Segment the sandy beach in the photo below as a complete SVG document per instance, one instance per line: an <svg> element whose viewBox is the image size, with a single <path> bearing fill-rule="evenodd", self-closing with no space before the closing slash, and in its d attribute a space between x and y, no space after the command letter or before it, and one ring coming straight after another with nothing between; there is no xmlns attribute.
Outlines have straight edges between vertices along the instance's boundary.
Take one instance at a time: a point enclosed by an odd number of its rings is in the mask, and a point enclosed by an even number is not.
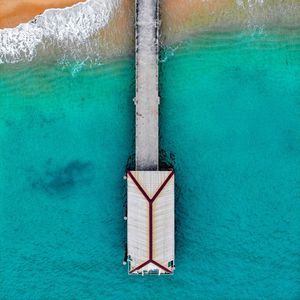
<svg viewBox="0 0 300 300"><path fill-rule="evenodd" d="M273 0L258 1L238 0L160 0L161 18L161 26L162 44L169 44L175 43L184 39L188 36L198 33L215 30L234 30L242 28L247 29L247 28L266 27L280 24L288 27L299 26L300 22L300 3L296 0L287 0L283 1ZM121 56L133 52L134 48L134 0L119 0L118 8L113 12L109 22L103 27L91 35L90 38L96 46L94 53L101 53L101 57ZM43 13L47 8L61 8L68 7L80 2L86 2L81 0L0 0L0 28L12 28L21 23L27 22L31 20L36 16Z"/></svg>
<svg viewBox="0 0 300 300"><path fill-rule="evenodd" d="M278 0L265 0L264 2L254 1L250 2L241 0L208 0L204 1L196 0L161 0L160 4L161 16L161 28L162 42L165 44L171 44L182 40L191 35L196 33L214 30L234 30L242 28L250 28L262 25L266 27L281 24L290 27L299 26L300 4L295 0L288 0L279 2ZM133 37L134 9L134 0L121 0L120 6L111 21L106 28L99 33L101 39L105 40L106 49L101 49L105 52L117 49L122 53L129 49L133 49L134 37Z"/></svg>
<svg viewBox="0 0 300 300"><path fill-rule="evenodd" d="M161 4L162 30L165 35L179 35L184 30L192 31L193 28L201 26L218 25L225 21L227 25L239 23L246 19L249 14L256 14L260 11L265 13L273 7L281 5L280 9L284 9L285 7L294 6L295 13L299 12L299 5L296 0L288 0L284 1L270 0L264 2L256 1L252 1L250 5L248 1L238 0L208 0L204 1L196 0L161 0ZM70 6L80 2L86 2L83 0L0 0L0 28L11 28L16 26L21 23L27 22L44 11L49 8L62 8ZM110 29L115 25L119 28L113 33L124 33L132 23L134 0L120 0L120 6L111 23ZM234 12L234 19L232 13L232 12Z"/></svg>
<svg viewBox="0 0 300 300"><path fill-rule="evenodd" d="M166 35L177 35L184 29L192 28L200 23L207 23L216 14L222 10L224 14L225 11L236 4L234 0L209 0L205 1L193 0L161 0L162 30ZM0 0L0 28L12 28L21 23L28 22L36 16L42 13L49 8L62 8L73 5L79 2L85 2L82 0L11 0ZM116 38L123 41L127 35L126 32L132 25L133 18L134 0L120 0L120 6L109 27L109 31L116 37L116 35L123 35Z"/></svg>
<svg viewBox="0 0 300 300"><path fill-rule="evenodd" d="M42 13L49 8L62 8L73 5L79 2L84 2L81 0L29 0L0 0L0 28L12 28L17 26L18 24L28 22L36 16Z"/></svg>
<svg viewBox="0 0 300 300"><path fill-rule="evenodd" d="M254 16L256 21L262 18L270 18L272 7L281 6L278 10L284 11L286 8L294 6L293 12L294 16L288 10L285 18L291 20L291 22L299 17L300 6L296 0L288 0L284 1L270 0L263 2L258 1L249 3L248 1L224 0L208 0L204 1L196 0L161 0L162 36L167 41L181 39L183 35L194 32L200 29L208 29L212 27L228 27L247 22ZM73 5L80 2L86 2L83 0L0 0L0 28L11 28L16 26L21 23L27 22L44 11L49 8L62 8ZM108 26L100 34L106 41L116 43L123 48L128 46L128 39L132 34L132 29L134 14L134 0L120 0L120 5Z"/></svg>
<svg viewBox="0 0 300 300"><path fill-rule="evenodd" d="M209 0L205 1L193 0L161 0L161 31L163 43L169 44L182 39L187 35L192 34L201 28L207 28L211 23L220 22L226 17L226 10L229 13L236 5L234 0ZM102 41L101 46L101 52L108 55L111 54L112 49L121 55L133 49L134 39L134 33L133 29L134 23L134 0L121 0L119 7L109 24L94 37Z"/></svg>

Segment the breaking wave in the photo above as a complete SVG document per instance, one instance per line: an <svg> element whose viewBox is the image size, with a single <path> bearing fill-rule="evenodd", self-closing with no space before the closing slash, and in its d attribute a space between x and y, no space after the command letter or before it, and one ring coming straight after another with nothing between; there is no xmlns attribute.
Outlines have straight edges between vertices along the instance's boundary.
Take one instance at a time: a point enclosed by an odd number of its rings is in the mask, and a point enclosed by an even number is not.
<svg viewBox="0 0 300 300"><path fill-rule="evenodd" d="M105 58L112 56L120 56L133 50L134 28L131 22L134 18L133 0L88 0L63 9L49 9L29 22L22 24L14 28L0 30L0 64L9 63L28 62L34 60L53 59L64 66L71 64L72 68L75 60L75 74L86 62L98 62L102 63ZM162 47L181 43L186 37L211 31L235 30L248 31L263 34L265 29L274 26L285 28L300 28L300 0L240 0L219 2L217 0L177 0L175 10L162 15ZM190 4L191 13L182 19L176 17L176 10L184 9ZM210 11L205 11L203 3L209 4L215 2L217 8ZM161 0L161 7L168 3L175 0ZM120 21L110 23L114 16ZM201 12L201 1L205 13Z"/></svg>
<svg viewBox="0 0 300 300"><path fill-rule="evenodd" d="M262 5L264 4L264 0L236 0L236 2L238 6L247 7L254 7L252 6L259 4L257 5Z"/></svg>
<svg viewBox="0 0 300 300"><path fill-rule="evenodd" d="M84 2L62 9L48 9L43 13L27 23L21 24L15 28L4 29L0 30L0 63L14 63L26 61L31 61L38 55L43 57L43 55L48 57L52 55L56 57L65 57L75 59L80 58L84 52L85 57L91 55L95 55L95 48L99 42L97 39L90 39L91 36L107 25L114 11L118 7L119 0L88 0Z"/></svg>

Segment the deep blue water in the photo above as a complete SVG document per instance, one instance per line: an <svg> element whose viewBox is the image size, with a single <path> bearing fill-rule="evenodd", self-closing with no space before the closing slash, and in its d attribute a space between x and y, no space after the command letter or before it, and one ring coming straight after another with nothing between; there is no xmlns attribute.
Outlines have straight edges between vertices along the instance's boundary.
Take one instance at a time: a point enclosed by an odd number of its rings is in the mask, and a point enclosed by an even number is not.
<svg viewBox="0 0 300 300"><path fill-rule="evenodd" d="M0 66L0 299L159 299L163 298L184 299L290 299L300 299L300 44L300 33L296 30L264 33L210 33L190 39L174 52L170 49L163 50L161 70L161 144L164 160L173 164L176 172L176 274L170 277L129 277L122 263L124 254L125 224L123 220L126 192L123 177L128 159L134 152L134 108L132 100L134 92L134 58L113 61L102 66L86 67L77 73L53 63Z"/></svg>

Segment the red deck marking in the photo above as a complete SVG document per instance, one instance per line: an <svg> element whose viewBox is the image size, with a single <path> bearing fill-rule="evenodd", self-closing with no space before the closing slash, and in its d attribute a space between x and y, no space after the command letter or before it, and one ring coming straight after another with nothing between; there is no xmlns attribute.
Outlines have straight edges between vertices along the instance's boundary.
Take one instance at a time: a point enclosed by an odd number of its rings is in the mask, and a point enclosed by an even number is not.
<svg viewBox="0 0 300 300"><path fill-rule="evenodd" d="M138 266L129 272L132 273L140 269L150 263L150 260L147 260L147 261Z"/></svg>
<svg viewBox="0 0 300 300"><path fill-rule="evenodd" d="M166 272L168 273L172 273L172 271L162 265L157 262L153 260L151 262L157 266L162 269Z"/></svg>
<svg viewBox="0 0 300 300"><path fill-rule="evenodd" d="M158 267L162 269L167 273L172 273L172 271L160 264L154 260L153 259L153 203L157 198L167 184L173 176L174 172L172 171L164 181L163 183L156 192L152 198L150 198L146 192L134 176L131 171L128 171L128 174L131 178L140 191L149 203L149 260L148 260L130 271L130 273L132 273L140 269L150 263L154 264Z"/></svg>
<svg viewBox="0 0 300 300"><path fill-rule="evenodd" d="M169 269L160 264L154 260L147 260L147 261L138 266L129 272L131 273L135 272L140 269L149 264L152 263L158 267L162 269L167 273L171 273L173 272Z"/></svg>
<svg viewBox="0 0 300 300"><path fill-rule="evenodd" d="M155 194L151 199L152 204L162 191L163 189L167 184L172 177L173 177L174 173L173 170L168 176L160 187Z"/></svg>
<svg viewBox="0 0 300 300"><path fill-rule="evenodd" d="M159 195L163 189L167 184L172 177L173 177L174 173L173 171L170 173L163 183L156 192L154 196L151 199L141 185L139 183L130 170L129 172L128 170L128 174L131 178L135 184L144 196L149 202L154 202L155 200Z"/></svg>
<svg viewBox="0 0 300 300"><path fill-rule="evenodd" d="M149 259L152 260L153 258L153 209L152 202L150 202L149 205Z"/></svg>
<svg viewBox="0 0 300 300"><path fill-rule="evenodd" d="M151 200L147 193L146 192L143 188L139 183L130 170L129 172L128 170L128 174L131 178L140 191L144 196L147 200L148 201L150 202Z"/></svg>

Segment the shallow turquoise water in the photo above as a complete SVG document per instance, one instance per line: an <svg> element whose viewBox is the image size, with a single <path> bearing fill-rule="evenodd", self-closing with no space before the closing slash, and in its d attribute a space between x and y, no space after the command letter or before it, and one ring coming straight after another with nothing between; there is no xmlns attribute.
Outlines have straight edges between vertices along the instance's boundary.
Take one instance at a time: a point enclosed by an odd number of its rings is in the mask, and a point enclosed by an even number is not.
<svg viewBox="0 0 300 300"><path fill-rule="evenodd" d="M174 52L169 49L162 54L161 77L161 146L164 151L162 157L166 163L173 163L176 171L176 274L172 277L128 277L122 262L124 253L125 225L123 220L125 200L125 183L122 177L134 148L134 109L132 100L134 91L134 64L132 58L83 69L77 73L55 64L0 66L0 299L156 299L164 297L202 299L300 299L300 167L300 32L291 30L266 34L224 33L212 33L191 39Z"/></svg>

